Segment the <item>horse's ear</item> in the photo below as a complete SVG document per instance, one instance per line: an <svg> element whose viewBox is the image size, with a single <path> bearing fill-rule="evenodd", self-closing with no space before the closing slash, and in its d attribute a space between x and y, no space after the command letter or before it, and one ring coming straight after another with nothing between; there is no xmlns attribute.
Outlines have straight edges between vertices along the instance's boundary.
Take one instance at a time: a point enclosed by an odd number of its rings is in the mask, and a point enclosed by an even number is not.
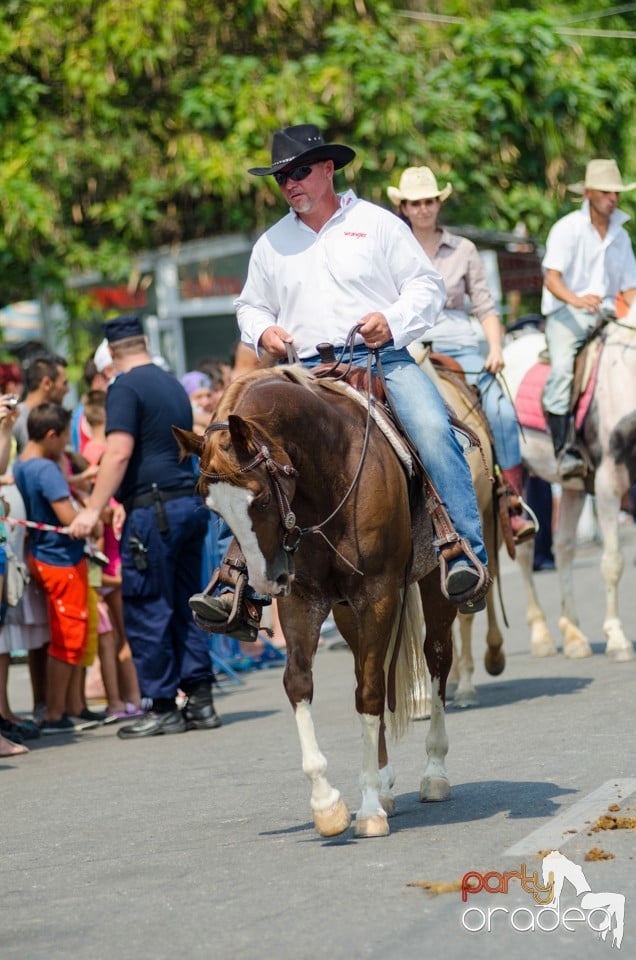
<svg viewBox="0 0 636 960"><path fill-rule="evenodd" d="M230 414L228 418L229 431L234 448L238 451L250 452L250 447L253 442L253 431L249 422L238 415Z"/></svg>
<svg viewBox="0 0 636 960"><path fill-rule="evenodd" d="M180 450L180 458L183 459L187 456L193 454L200 458L203 448L204 442L203 437L191 431L185 430L172 424L172 431Z"/></svg>

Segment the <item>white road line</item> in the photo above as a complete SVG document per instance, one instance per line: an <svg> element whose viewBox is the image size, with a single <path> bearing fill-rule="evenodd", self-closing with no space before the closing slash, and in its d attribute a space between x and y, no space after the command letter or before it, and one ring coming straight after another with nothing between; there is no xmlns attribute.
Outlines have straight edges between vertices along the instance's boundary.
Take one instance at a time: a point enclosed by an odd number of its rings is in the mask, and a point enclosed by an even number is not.
<svg viewBox="0 0 636 960"><path fill-rule="evenodd" d="M525 856L535 854L540 850L559 849L560 845L573 838L572 831L581 832L588 830L591 824L601 815L606 812L609 805L615 803L621 805L636 789L636 778L607 780L603 785L562 812L503 852L503 856Z"/></svg>

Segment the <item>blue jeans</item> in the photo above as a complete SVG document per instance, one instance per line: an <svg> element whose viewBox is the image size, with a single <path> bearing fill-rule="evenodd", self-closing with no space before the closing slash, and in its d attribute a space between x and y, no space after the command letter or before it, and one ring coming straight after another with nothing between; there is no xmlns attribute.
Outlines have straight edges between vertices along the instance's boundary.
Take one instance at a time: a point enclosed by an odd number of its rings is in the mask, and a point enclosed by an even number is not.
<svg viewBox="0 0 636 960"><path fill-rule="evenodd" d="M588 312L568 305L564 306L547 316L545 331L551 366L551 371L546 382L543 398L544 408L551 413L560 415L569 414L574 373L574 363L577 350L582 345L588 332L598 321L598 314Z"/></svg>
<svg viewBox="0 0 636 960"><path fill-rule="evenodd" d="M382 368L392 401L459 535L467 541L480 561L487 565L487 557L483 541L479 512L469 467L464 455L462 446L452 428L444 402L436 387L404 348L397 350L389 345L380 350ZM366 347L356 347L353 354L354 364L366 366L368 352ZM303 361L304 366L313 367L320 362L318 357Z"/></svg>
<svg viewBox="0 0 636 960"><path fill-rule="evenodd" d="M484 358L477 348L460 349L444 349L443 353L458 361L465 372L467 381L479 389L481 396L481 402L492 432L497 462L502 469L508 469L519 465L521 461L519 430L516 414L513 406L496 377L484 370Z"/></svg>

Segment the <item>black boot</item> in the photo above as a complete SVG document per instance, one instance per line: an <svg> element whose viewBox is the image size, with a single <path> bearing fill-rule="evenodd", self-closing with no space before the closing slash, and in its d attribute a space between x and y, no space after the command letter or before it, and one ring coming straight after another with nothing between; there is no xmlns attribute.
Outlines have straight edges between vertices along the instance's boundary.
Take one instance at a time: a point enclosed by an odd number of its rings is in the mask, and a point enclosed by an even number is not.
<svg viewBox="0 0 636 960"><path fill-rule="evenodd" d="M174 701L168 699L162 700L158 699L153 701L152 709L130 726L123 727L118 730L118 737L122 739L130 739L185 732L187 728L181 712L177 707Z"/></svg>
<svg viewBox="0 0 636 960"><path fill-rule="evenodd" d="M196 685L188 694L187 701L183 709L183 716L188 730L195 729L215 729L221 726L222 722L215 710L213 702L212 692L210 684L205 682Z"/></svg>
<svg viewBox="0 0 636 960"><path fill-rule="evenodd" d="M258 638L263 603L234 593L226 592L217 597L204 592L190 596L189 605L193 613L193 618L197 626L209 633L226 634L245 642L255 642Z"/></svg>
<svg viewBox="0 0 636 960"><path fill-rule="evenodd" d="M587 472L585 463L575 443L574 436L574 425L570 414L554 414L549 412L546 414L548 424L552 437L555 455L557 459L557 470L560 480L567 480L585 476Z"/></svg>

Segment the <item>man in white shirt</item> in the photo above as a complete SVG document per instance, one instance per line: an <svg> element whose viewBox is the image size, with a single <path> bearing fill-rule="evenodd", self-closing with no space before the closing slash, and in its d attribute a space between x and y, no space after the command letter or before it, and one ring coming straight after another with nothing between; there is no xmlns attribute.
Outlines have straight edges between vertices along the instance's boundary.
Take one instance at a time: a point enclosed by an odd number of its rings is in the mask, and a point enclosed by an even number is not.
<svg viewBox="0 0 636 960"><path fill-rule="evenodd" d="M286 358L288 344L292 344L306 367L319 363L317 344L326 341L341 349L353 325L360 324L354 351L354 363L365 364L368 348L379 349L384 375L393 403L447 509L456 530L472 551L472 556L460 555L450 560L446 588L450 598L469 613L483 608L483 585L488 583L487 562L476 499L463 449L452 428L443 400L432 383L405 349L435 324L446 297L443 282L407 226L389 211L358 198L352 190L337 195L333 182L334 173L352 160L356 153L346 145L325 143L317 126L305 124L286 128L274 134L271 166L248 171L257 176L273 175L290 210L258 240L252 252L246 283L235 303L243 341L279 360ZM197 595L190 600L195 614L221 616L225 605L231 606L231 598Z"/></svg>
<svg viewBox="0 0 636 960"><path fill-rule="evenodd" d="M584 195L583 206L556 222L549 233L543 262L544 280L542 312L546 317L546 336L552 368L546 385L543 400L557 458L559 477L564 480L585 475L585 464L575 445L570 406L575 357L588 332L598 322L602 309L612 310L618 292L630 304L636 295L636 261L629 236L622 225L630 217L617 208L621 192L636 188L636 182L624 184L615 160L595 159L588 163L584 182L572 185L569 190Z"/></svg>

